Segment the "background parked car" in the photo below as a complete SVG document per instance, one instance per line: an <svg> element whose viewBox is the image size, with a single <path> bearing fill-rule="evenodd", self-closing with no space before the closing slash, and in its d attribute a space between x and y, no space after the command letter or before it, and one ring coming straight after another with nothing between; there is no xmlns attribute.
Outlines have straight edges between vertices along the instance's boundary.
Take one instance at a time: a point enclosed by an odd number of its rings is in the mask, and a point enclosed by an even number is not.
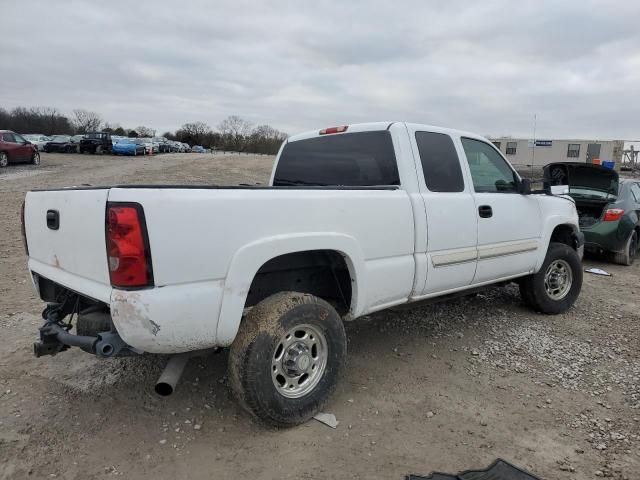
<svg viewBox="0 0 640 480"><path fill-rule="evenodd" d="M70 141L73 147L72 152L75 153L80 153L80 142L84 137L84 135L81 134L77 135L71 136Z"/></svg>
<svg viewBox="0 0 640 480"><path fill-rule="evenodd" d="M111 153L113 146L110 133L106 132L93 132L85 134L84 138L80 142L80 153L94 153L96 154Z"/></svg>
<svg viewBox="0 0 640 480"><path fill-rule="evenodd" d="M72 138L68 135L54 135L49 142L44 145L43 150L48 153L70 153L76 151L76 146L72 144L70 140Z"/></svg>
<svg viewBox="0 0 640 480"><path fill-rule="evenodd" d="M146 151L144 143L141 139L127 138L120 138L113 146L113 155L144 155Z"/></svg>
<svg viewBox="0 0 640 480"><path fill-rule="evenodd" d="M205 153L206 149L203 147L199 145L194 145L196 146L191 147L191 152L194 153Z"/></svg>
<svg viewBox="0 0 640 480"><path fill-rule="evenodd" d="M153 142L158 144L158 149L160 153L169 153L170 151L170 145L168 141L165 137L153 137L152 140Z"/></svg>
<svg viewBox="0 0 640 480"><path fill-rule="evenodd" d="M545 177L551 185L569 185L569 194L575 201L579 216L579 226L585 237L585 250L597 253L609 253L615 262L624 265L632 265L640 247L640 181L629 179L619 179L618 173L611 169L596 165L570 162L548 164L545 168Z"/></svg>
<svg viewBox="0 0 640 480"><path fill-rule="evenodd" d="M46 136L41 134L27 134L23 137L35 146L38 150L42 150L44 146L47 142L51 140L51 137Z"/></svg>
<svg viewBox="0 0 640 480"><path fill-rule="evenodd" d="M0 168L4 168L11 163L28 162L36 165L40 165L40 155L35 145L31 144L30 142L20 135L8 130L0 130Z"/></svg>

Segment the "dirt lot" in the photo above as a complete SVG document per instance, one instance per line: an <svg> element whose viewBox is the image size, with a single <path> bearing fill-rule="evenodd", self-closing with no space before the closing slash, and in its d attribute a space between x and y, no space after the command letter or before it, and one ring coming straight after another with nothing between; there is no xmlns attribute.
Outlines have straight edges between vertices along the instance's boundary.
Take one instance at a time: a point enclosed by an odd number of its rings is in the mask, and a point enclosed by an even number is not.
<svg viewBox="0 0 640 480"><path fill-rule="evenodd" d="M335 413L340 423L335 431L315 421L291 430L268 430L253 423L231 398L226 379L226 352L191 361L175 394L167 399L157 398L152 388L165 359L149 357L100 361L80 351L69 351L56 357L34 358L31 351L43 306L33 293L26 270L18 214L24 194L28 189L86 184L143 183L250 183L267 180L272 157L178 154L144 158L44 155L40 168L12 166L0 172L0 332L0 479L37 478L92 479L112 478L199 479L226 478L309 478L402 479L406 473L450 472L487 465L497 457L505 458L547 479L640 478L640 265L620 267L595 260L585 262L611 271L612 277L585 276L584 290L574 309L555 318L534 314L522 307L516 287L495 288L476 296L437 305L378 313L348 324L349 352L347 373L326 411Z"/></svg>

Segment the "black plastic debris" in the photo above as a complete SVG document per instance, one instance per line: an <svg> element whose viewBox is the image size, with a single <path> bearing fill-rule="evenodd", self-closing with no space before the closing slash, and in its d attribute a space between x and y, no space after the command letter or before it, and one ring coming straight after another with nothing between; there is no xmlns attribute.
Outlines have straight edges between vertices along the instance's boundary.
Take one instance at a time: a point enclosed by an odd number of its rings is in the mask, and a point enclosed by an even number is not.
<svg viewBox="0 0 640 480"><path fill-rule="evenodd" d="M433 473L428 476L408 475L404 478L407 480L541 480L541 479L501 459L498 459L486 469L482 470L470 470L456 474Z"/></svg>

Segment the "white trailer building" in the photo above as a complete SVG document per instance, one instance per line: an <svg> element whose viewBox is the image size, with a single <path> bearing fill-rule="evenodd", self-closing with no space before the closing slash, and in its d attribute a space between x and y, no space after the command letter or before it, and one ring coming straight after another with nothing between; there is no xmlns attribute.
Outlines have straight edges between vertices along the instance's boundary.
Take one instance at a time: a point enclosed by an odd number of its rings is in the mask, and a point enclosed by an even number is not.
<svg viewBox="0 0 640 480"><path fill-rule="evenodd" d="M624 141L618 140L557 140L541 139L535 140L504 137L490 139L494 144L506 157L513 165L521 167L526 166L532 166L542 167L550 163L571 161L575 162L596 163L608 160L616 161L617 168L621 163L624 146Z"/></svg>

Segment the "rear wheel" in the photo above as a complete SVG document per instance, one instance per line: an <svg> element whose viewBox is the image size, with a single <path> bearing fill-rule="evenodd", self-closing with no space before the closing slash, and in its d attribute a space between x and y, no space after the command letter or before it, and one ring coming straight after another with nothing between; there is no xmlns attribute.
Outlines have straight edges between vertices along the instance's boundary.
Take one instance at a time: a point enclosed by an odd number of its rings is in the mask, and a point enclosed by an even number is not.
<svg viewBox="0 0 640 480"><path fill-rule="evenodd" d="M582 282L582 265L577 252L567 245L555 242L550 244L545 260L540 270L535 274L522 278L519 282L521 297L527 305L537 311L548 314L557 314L565 312L572 306L580 293Z"/></svg>
<svg viewBox="0 0 640 480"><path fill-rule="evenodd" d="M278 427L288 427L304 423L320 410L334 390L342 372L346 356L346 337L342 320L333 307L323 300L308 294L293 292L282 292L269 297L253 307L244 320L231 348L229 360L229 376L232 390L245 410L266 424Z"/></svg>
<svg viewBox="0 0 640 480"><path fill-rule="evenodd" d="M8 157L6 153L4 152L0 152L0 168L4 168L8 166Z"/></svg>
<svg viewBox="0 0 640 480"><path fill-rule="evenodd" d="M100 156L103 152L103 147L101 146L97 146L95 149L95 154L100 154Z"/></svg>
<svg viewBox="0 0 640 480"><path fill-rule="evenodd" d="M638 251L638 233L635 229L630 235L626 243L624 252L614 253L613 259L615 263L623 265L629 266L633 264Z"/></svg>

